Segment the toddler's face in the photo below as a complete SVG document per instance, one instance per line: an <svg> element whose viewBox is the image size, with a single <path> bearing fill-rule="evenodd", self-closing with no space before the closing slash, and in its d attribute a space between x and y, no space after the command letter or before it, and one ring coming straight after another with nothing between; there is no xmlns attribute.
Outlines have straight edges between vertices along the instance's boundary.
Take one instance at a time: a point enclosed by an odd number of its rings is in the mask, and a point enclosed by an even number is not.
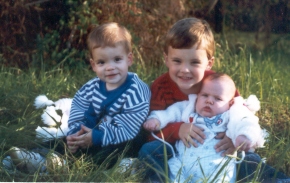
<svg viewBox="0 0 290 183"><path fill-rule="evenodd" d="M169 74L171 78L178 86L181 91L186 94L191 94L199 92L199 85L201 80L203 79L205 70L211 69L213 62L214 58L210 59L210 61L207 57L207 52L203 49L197 49L195 44L192 48L186 49L175 49L169 46L168 51L168 55L165 56L166 67L167 66L169 70Z"/></svg>
<svg viewBox="0 0 290 183"><path fill-rule="evenodd" d="M203 83L202 88L198 96L196 103L196 112L200 115L204 117L212 117L222 113L228 110L232 104L233 102L232 98L235 91L234 87L229 87L226 82L219 80L205 80Z"/></svg>
<svg viewBox="0 0 290 183"><path fill-rule="evenodd" d="M125 50L122 45L118 45L115 47L107 47L101 48L101 47L93 49L92 53L92 57L93 57L90 61L92 67L97 76L103 81L106 82L106 86L107 90L112 90L117 88L121 85L123 84L126 79L128 73L128 69L130 65L131 66L133 61L132 57L132 53L127 54Z"/></svg>

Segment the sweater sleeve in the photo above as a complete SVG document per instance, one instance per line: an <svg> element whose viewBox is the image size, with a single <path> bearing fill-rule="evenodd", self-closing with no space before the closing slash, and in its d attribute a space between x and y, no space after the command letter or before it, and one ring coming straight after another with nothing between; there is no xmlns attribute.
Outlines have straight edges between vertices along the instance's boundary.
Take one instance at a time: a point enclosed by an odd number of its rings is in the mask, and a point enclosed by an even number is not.
<svg viewBox="0 0 290 183"><path fill-rule="evenodd" d="M112 109L117 108L121 108L121 111L115 114L109 122L103 122L99 125L99 129L103 132L103 138L101 142L102 146L113 145L118 144L134 139L140 131L141 127L143 123L146 119L148 115L149 111L150 98L151 94L149 89L147 85L140 81L139 83L135 83L123 94L127 97L121 99L126 101L120 106L122 102L119 103L117 100ZM95 143L100 143L100 140L93 138ZM97 135L101 135L100 134L96 132Z"/></svg>
<svg viewBox="0 0 290 183"><path fill-rule="evenodd" d="M84 114L85 112L89 107L91 101L88 99L92 92L91 91L94 86L96 79L92 79L78 90L74 97L72 102L71 109L68 121L69 132L68 130L67 136L75 133L80 130L80 128L82 124L86 126L84 123Z"/></svg>
<svg viewBox="0 0 290 183"><path fill-rule="evenodd" d="M173 104L166 109L164 110L160 110L152 111L147 119L154 118L158 119L160 123L160 129L164 128L168 123L173 123L177 121L182 121L182 115L183 109L185 109L188 104L188 101L181 101L183 102L178 102Z"/></svg>
<svg viewBox="0 0 290 183"><path fill-rule="evenodd" d="M251 145L253 147L262 147L265 141L263 137L261 127L260 129L259 121L258 117L253 114L247 107L243 105L243 98L241 97L235 97L235 101L233 105L231 107L229 111L229 117L230 119L228 125L228 129L226 133L226 135L232 139L234 144L235 144L235 139L240 135L244 135L252 142Z"/></svg>

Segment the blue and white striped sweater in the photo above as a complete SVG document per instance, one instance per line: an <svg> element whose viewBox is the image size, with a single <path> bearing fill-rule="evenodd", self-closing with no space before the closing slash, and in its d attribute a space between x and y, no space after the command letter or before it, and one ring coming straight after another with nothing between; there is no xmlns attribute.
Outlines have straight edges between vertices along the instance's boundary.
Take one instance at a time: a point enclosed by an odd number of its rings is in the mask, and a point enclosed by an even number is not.
<svg viewBox="0 0 290 183"><path fill-rule="evenodd" d="M105 84L98 77L94 78L88 82L78 91L74 97L68 122L70 130L67 135L73 134L80 130L81 124L90 128L93 129L92 138L94 145L100 145L105 146L115 144L117 144L131 140L139 133L141 126L146 119L149 112L149 103L151 95L149 87L144 82L138 78L137 74L132 73L128 73L128 76L124 84L115 90L109 91L105 91ZM90 116L89 113L95 113L95 116ZM91 111L88 110L91 104ZM106 122L105 119L111 119ZM111 103L109 102L110 100L114 100ZM105 117L101 115L105 113ZM99 125L97 125L99 121L101 121Z"/></svg>

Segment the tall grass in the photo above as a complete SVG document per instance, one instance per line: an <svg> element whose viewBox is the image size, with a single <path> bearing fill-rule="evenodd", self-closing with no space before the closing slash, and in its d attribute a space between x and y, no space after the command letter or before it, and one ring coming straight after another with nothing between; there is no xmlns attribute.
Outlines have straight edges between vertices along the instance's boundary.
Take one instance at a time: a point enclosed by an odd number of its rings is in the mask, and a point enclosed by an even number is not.
<svg viewBox="0 0 290 183"><path fill-rule="evenodd" d="M252 51L244 45L234 48L230 44L222 40L217 45L217 49L214 70L224 72L232 76L237 86L240 93L243 97L247 97L251 94L255 94L261 101L262 107L258 114L261 126L267 130L270 135L264 149L256 150L262 158L267 158L267 163L284 172L290 175L290 155L289 151L290 147L290 122L289 105L290 87L289 83L290 73L289 74L290 65L285 54L276 50L272 54L264 53L257 53ZM39 141L35 140L35 129L38 125L43 126L40 117L43 111L35 109L33 105L34 100L38 95L43 94L47 95L51 100L55 100L65 97L73 97L75 93L81 86L95 75L88 65L80 68L55 68L50 70L43 67L24 70L2 67L0 74L0 152L1 159L7 150L13 146L28 148L32 148L38 145ZM87 157L82 157L73 160L72 164L48 175L42 175L36 172L34 175L22 174L9 174L0 166L0 179L3 181L67 181L101 181L117 182L124 181L140 181L140 177L126 173L118 173L116 166L108 171L102 166L94 165ZM136 73L149 85L160 75L166 71L166 66L156 68L147 64L140 55L136 46L134 49L134 60L135 64L129 70ZM73 158L69 153L66 158ZM163 60L162 53L158 59Z"/></svg>

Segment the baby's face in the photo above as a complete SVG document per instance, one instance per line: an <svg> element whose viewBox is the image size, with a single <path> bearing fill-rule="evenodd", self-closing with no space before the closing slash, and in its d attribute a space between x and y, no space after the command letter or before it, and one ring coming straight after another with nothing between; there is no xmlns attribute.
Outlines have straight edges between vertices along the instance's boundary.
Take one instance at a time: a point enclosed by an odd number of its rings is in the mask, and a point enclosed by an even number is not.
<svg viewBox="0 0 290 183"><path fill-rule="evenodd" d="M215 80L205 80L203 84L202 88L198 96L196 104L196 112L200 115L204 117L212 117L222 113L228 110L230 107L233 101L233 95L235 91L236 90L228 85L227 86L227 82L222 81L219 79Z"/></svg>

